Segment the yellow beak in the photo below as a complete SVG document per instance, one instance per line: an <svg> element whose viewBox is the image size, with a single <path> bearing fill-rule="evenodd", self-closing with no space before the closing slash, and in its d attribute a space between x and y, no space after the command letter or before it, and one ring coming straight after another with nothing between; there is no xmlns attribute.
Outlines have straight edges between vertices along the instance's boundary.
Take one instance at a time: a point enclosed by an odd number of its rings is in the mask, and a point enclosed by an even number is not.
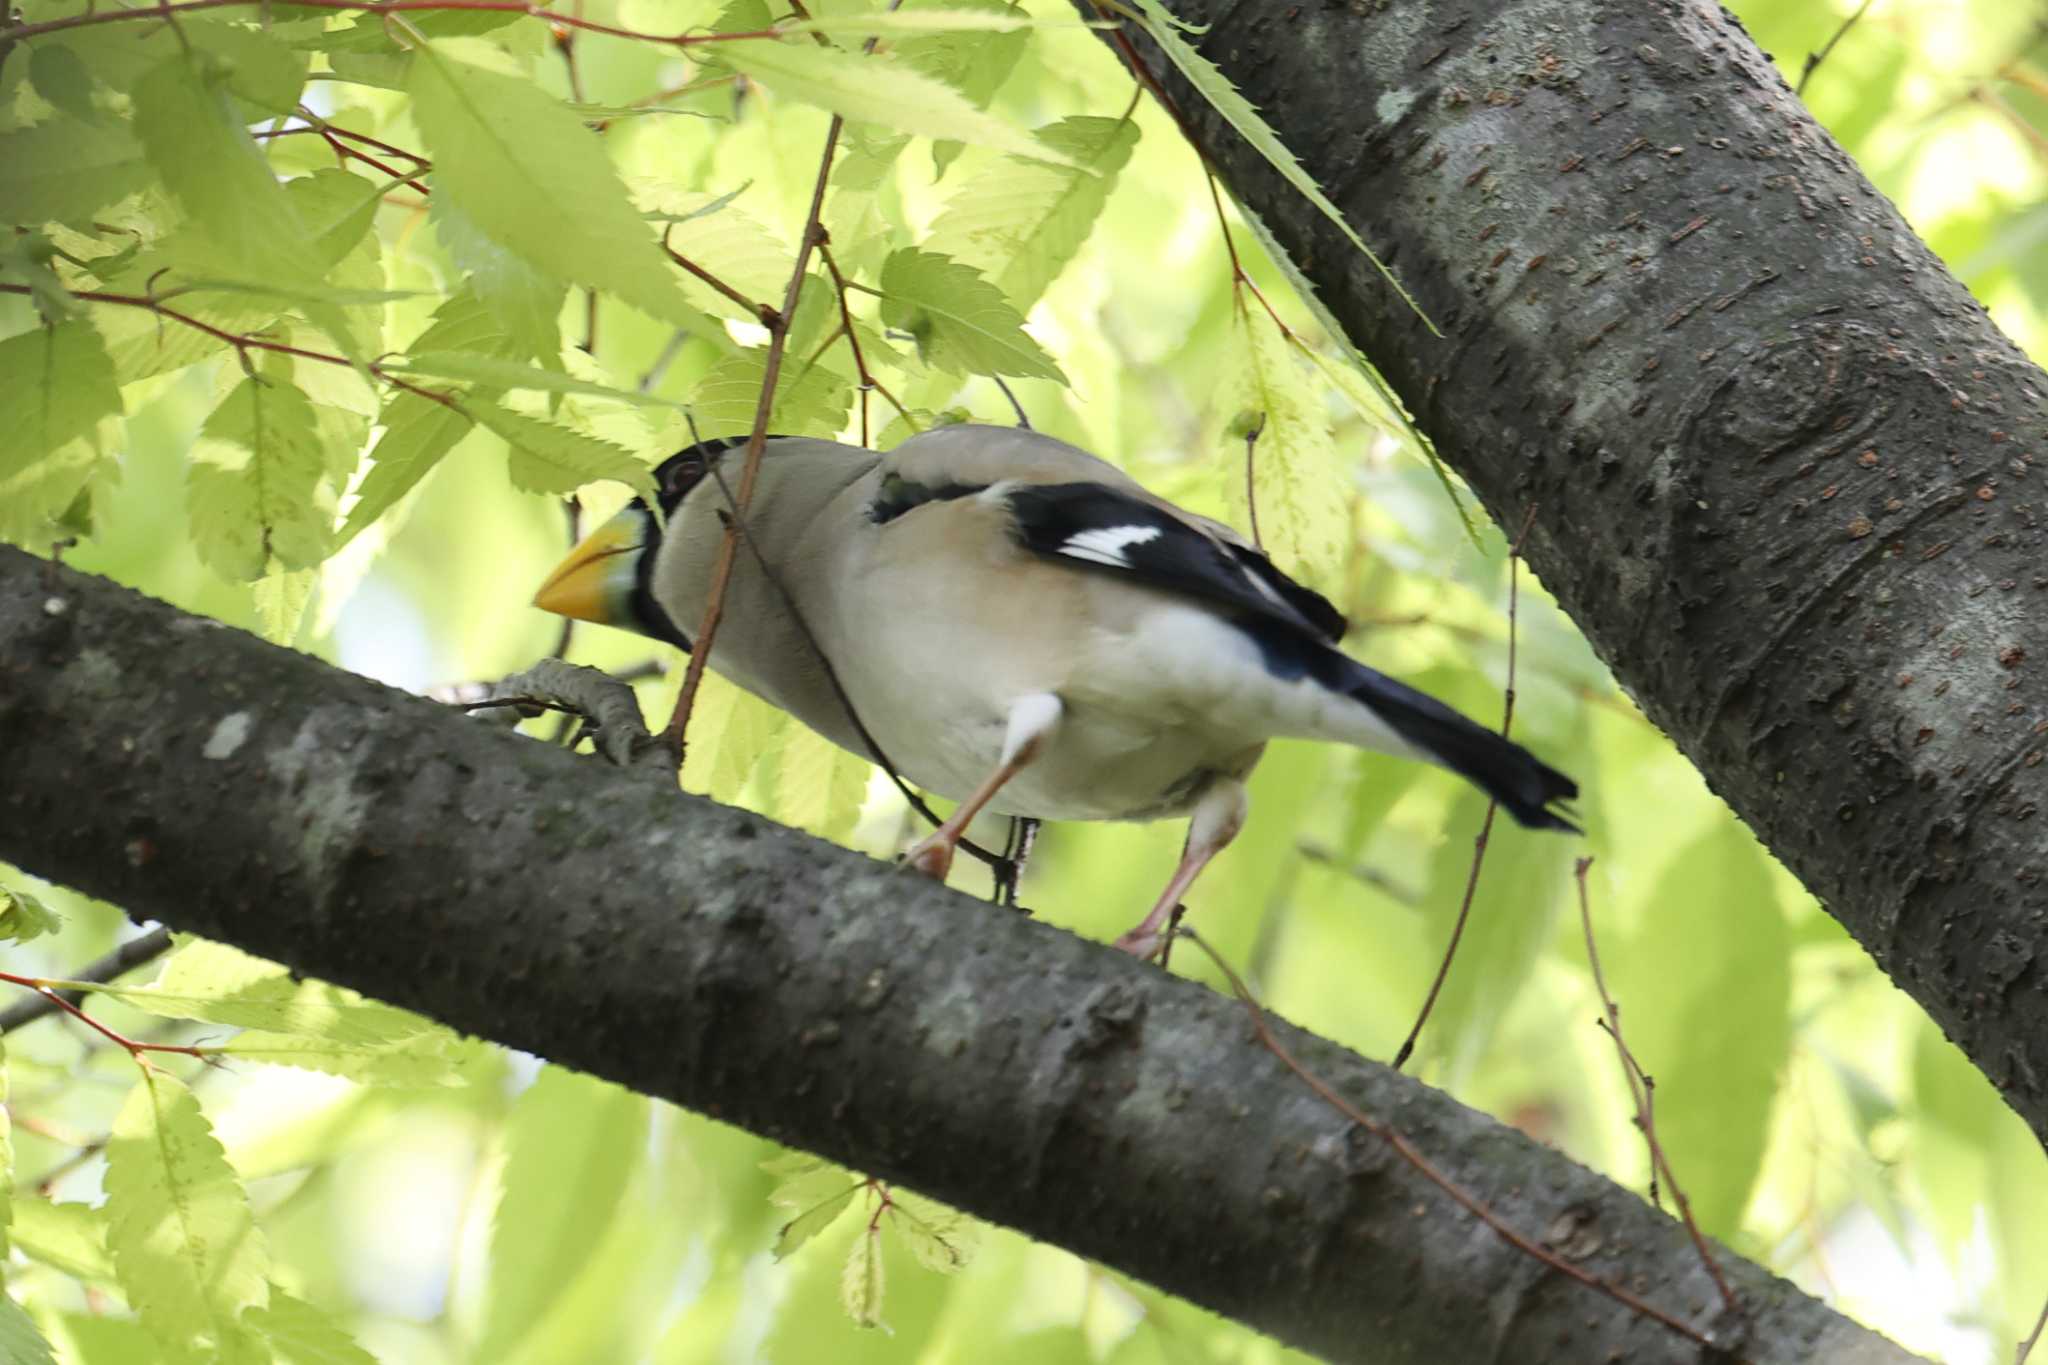
<svg viewBox="0 0 2048 1365"><path fill-rule="evenodd" d="M638 554L646 547L650 528L646 513L630 506L588 534L550 574L532 600L542 610L590 622L631 627L630 599L635 585Z"/></svg>

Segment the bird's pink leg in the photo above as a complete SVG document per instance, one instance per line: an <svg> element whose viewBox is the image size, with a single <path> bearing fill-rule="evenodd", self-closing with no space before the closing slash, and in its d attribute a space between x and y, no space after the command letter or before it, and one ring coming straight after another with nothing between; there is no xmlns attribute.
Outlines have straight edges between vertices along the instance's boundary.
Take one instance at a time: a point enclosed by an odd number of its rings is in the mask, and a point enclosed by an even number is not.
<svg viewBox="0 0 2048 1365"><path fill-rule="evenodd" d="M946 878L958 844L972 820L1007 782L1036 758L1060 717L1063 706L1053 694L1031 694L1014 701L1008 714L1004 748L998 767L955 810L941 826L912 847L904 856L909 865L937 880Z"/></svg>
<svg viewBox="0 0 2048 1365"><path fill-rule="evenodd" d="M1150 958L1162 947L1161 931L1181 899L1212 858L1232 841L1243 826L1248 810L1248 795L1242 781L1219 776L1201 797L1193 814L1181 859L1162 895L1143 921L1116 941L1115 947L1143 958Z"/></svg>

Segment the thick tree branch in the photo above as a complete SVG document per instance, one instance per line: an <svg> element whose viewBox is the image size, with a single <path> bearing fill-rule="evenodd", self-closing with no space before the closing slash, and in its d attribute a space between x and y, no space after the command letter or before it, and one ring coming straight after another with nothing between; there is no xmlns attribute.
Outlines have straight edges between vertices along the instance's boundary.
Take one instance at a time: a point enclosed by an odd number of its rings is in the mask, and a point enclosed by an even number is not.
<svg viewBox="0 0 2048 1365"><path fill-rule="evenodd" d="M1698 1346L1508 1247L1373 1138L1347 1124L1259 1045L1238 1004L1098 946L740 812L677 794L671 779L576 758L69 570L0 547L0 857L132 909L820 1153L1094 1257L1335 1360L1698 1361ZM1428 1088L1274 1020L1277 1038L1339 1093L1401 1133L1501 1217L1562 1256L1725 1341L1734 1329L1680 1227L1624 1190ZM1754 1326L1731 1360L1897 1362L1913 1358L1732 1255L1729 1274Z"/></svg>
<svg viewBox="0 0 2048 1365"><path fill-rule="evenodd" d="M1360 255L1197 97L1148 40L1137 44L1235 191L1261 217L1494 515L1541 503L1526 557L1630 691L1764 841L1964 1050L2042 1137L2048 1122L2048 697L2048 378L2015 349L1807 112L1732 17L1707 0L1600 6L1579 0L1424 0L1391 6L1173 0L1206 54L1252 100L1445 334L1436 339ZM1633 798L1593 790L1588 812Z"/></svg>

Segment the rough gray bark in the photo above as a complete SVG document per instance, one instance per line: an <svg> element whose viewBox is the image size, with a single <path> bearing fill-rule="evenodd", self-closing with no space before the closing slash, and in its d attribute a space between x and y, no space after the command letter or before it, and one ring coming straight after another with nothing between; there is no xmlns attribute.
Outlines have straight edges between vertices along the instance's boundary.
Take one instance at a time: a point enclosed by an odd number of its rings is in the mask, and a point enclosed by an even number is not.
<svg viewBox="0 0 2048 1365"><path fill-rule="evenodd" d="M1207 29L1198 46L1261 111L1444 333L1435 338L1350 246L1140 42L1236 193L1265 220L1361 350L1381 368L1449 462L1505 526L1539 508L1525 556L1637 700L1762 839L1983 1070L2040 1136L2048 1134L2048 825L2038 816L2048 784L2048 540L2047 377L2014 348L1799 103L1731 15L1701 0L1404 0L1400 3L1172 0L1176 14Z"/></svg>
<svg viewBox="0 0 2048 1365"><path fill-rule="evenodd" d="M0 546L0 857L121 905L881 1175L1117 1267L1336 1361L1699 1362L1702 1348L1504 1244L1373 1138L1352 1129L1257 1044L1239 1005L1104 948L746 814L678 794L671 779L570 756L93 579ZM1898 1362L1914 1359L1755 1266L1719 1252L1753 1325L1739 1339L1681 1229L1630 1193L1429 1088L1276 1021L1283 1044L1365 1110L1397 1128L1513 1226L1758 1362Z"/></svg>

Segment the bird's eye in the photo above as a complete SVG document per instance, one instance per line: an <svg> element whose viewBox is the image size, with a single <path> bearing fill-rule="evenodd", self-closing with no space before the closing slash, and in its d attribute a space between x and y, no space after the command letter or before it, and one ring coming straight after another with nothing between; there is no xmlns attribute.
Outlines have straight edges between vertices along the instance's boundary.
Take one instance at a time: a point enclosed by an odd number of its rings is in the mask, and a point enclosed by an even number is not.
<svg viewBox="0 0 2048 1365"><path fill-rule="evenodd" d="M693 453L671 460L664 472L663 491L673 496L679 496L689 491L703 476L705 468L702 458Z"/></svg>

